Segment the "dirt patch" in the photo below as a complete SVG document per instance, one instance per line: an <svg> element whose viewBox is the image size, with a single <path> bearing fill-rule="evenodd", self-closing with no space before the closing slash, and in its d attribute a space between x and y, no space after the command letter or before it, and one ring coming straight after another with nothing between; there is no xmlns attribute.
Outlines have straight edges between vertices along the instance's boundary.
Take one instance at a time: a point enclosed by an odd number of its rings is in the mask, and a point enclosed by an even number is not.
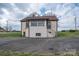
<svg viewBox="0 0 79 59"><path fill-rule="evenodd" d="M0 46L0 50L9 50L23 52L38 52L43 51L54 52L52 51L56 52L65 51L70 51L74 50L75 51L79 51L79 38L67 38L69 39L63 38L59 38L45 39L33 39L29 38L31 39L25 38L21 38L17 40L8 41L7 44L4 44Z"/></svg>

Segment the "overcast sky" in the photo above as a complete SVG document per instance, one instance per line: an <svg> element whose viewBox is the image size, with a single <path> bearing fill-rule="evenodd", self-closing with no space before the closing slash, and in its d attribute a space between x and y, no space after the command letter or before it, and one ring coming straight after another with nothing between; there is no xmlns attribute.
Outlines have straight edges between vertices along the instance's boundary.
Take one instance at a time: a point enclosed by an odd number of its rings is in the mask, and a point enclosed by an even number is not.
<svg viewBox="0 0 79 59"><path fill-rule="evenodd" d="M77 27L79 27L79 4L77 3L56 3L58 4L54 3L47 3L49 4L45 3L46 4L42 3L40 4L38 3L0 3L0 24L1 26L5 26L6 25L6 21L9 20L9 24L13 26L14 29L20 30L20 22L15 20L20 20L25 17L26 17L30 14L34 12L36 12L40 14L41 15L48 14L52 13L51 12L57 16L59 20L58 25L58 30L67 29L74 29L74 19L75 17L73 16L76 16L77 22ZM14 20L16 21L13 21Z"/></svg>

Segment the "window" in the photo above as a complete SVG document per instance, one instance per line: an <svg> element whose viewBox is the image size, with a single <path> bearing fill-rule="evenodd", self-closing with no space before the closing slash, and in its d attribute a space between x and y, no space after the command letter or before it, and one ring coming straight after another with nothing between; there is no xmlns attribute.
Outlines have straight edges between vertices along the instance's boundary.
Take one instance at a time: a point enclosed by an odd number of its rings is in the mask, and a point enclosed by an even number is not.
<svg viewBox="0 0 79 59"><path fill-rule="evenodd" d="M36 36L41 36L41 33L36 33Z"/></svg>
<svg viewBox="0 0 79 59"><path fill-rule="evenodd" d="M31 26L37 26L37 21L31 21Z"/></svg>
<svg viewBox="0 0 79 59"><path fill-rule="evenodd" d="M47 21L47 29L51 29L51 22L49 21Z"/></svg>
<svg viewBox="0 0 79 59"><path fill-rule="evenodd" d="M43 21L31 21L31 26L44 26L45 22Z"/></svg>
<svg viewBox="0 0 79 59"><path fill-rule="evenodd" d="M44 26L44 21L38 21L38 26Z"/></svg>

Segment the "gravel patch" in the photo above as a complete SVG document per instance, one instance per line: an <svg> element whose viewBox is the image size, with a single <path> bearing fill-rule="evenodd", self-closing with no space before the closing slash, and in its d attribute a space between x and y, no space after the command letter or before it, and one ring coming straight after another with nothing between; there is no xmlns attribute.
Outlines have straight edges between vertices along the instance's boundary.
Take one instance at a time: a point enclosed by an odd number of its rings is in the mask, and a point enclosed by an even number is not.
<svg viewBox="0 0 79 59"><path fill-rule="evenodd" d="M41 39L35 38L37 39L33 38L16 38L16 40L3 40L1 41L0 39L0 50L10 50L24 52L30 52L43 51L71 51L69 50L73 51L71 50L79 51L79 38L78 37L76 38L53 38L49 39L51 38L47 39L49 38L45 39L47 38L43 39Z"/></svg>

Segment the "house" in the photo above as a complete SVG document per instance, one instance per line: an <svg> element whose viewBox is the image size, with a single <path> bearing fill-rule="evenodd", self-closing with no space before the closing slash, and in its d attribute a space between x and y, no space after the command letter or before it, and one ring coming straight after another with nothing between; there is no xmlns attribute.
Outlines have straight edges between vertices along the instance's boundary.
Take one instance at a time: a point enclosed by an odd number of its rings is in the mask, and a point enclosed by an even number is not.
<svg viewBox="0 0 79 59"><path fill-rule="evenodd" d="M0 32L5 32L6 30L4 28L0 27Z"/></svg>
<svg viewBox="0 0 79 59"><path fill-rule="evenodd" d="M22 36L26 37L37 38L43 38L50 37L48 38L52 37L55 37L57 32L57 24L58 20L56 16L55 15L53 16L40 16L34 15L30 17L27 17L21 20L21 26Z"/></svg>

